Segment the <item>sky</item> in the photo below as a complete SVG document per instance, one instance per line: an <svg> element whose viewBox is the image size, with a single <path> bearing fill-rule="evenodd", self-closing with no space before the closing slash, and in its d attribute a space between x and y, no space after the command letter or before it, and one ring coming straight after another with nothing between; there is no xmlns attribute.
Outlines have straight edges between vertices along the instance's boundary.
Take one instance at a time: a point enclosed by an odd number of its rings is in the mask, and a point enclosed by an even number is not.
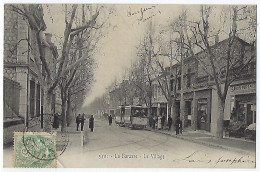
<svg viewBox="0 0 260 172"><path fill-rule="evenodd" d="M98 50L94 57L97 63L97 68L94 73L95 81L82 106L86 106L92 102L95 98L103 95L115 79L120 81L125 70L130 67L131 63L137 59L137 47L139 42L142 38L148 23L152 20L153 24L157 26L157 29L161 29L170 21L178 16L184 9L188 10L189 21L190 20L198 19L200 5L151 5L147 4L141 5L108 5L107 3L106 8L114 8L113 12L109 16L109 22L110 26L106 26L104 29L104 35L98 44ZM54 34L53 40L55 43L55 36L59 36L62 37L65 27L64 16L64 6L60 5L45 5L44 8L45 20L47 27L47 32ZM216 20L215 24L218 25L219 16L215 15ZM223 7L217 7L220 11Z"/></svg>

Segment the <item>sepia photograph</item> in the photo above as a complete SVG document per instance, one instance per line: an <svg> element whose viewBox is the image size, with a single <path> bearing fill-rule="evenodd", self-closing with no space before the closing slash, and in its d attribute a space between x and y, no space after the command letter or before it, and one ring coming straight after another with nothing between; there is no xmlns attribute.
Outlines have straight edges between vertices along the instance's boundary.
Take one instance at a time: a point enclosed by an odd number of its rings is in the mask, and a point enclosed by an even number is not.
<svg viewBox="0 0 260 172"><path fill-rule="evenodd" d="M257 32L257 4L172 4L90 3L86 2L82 3L58 3L54 4L42 3L3 3L3 65L3 163L3 168L248 168L256 169L256 114Z"/></svg>

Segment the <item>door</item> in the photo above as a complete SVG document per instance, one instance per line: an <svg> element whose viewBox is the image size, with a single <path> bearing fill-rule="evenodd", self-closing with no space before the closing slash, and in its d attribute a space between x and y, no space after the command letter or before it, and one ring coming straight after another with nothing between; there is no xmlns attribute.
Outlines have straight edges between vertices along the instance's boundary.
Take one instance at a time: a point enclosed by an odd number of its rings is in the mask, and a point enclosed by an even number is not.
<svg viewBox="0 0 260 172"><path fill-rule="evenodd" d="M253 114L254 116L252 109L251 110L252 104L247 104L247 125L249 125L253 123L254 123L254 119Z"/></svg>
<svg viewBox="0 0 260 172"><path fill-rule="evenodd" d="M197 122L198 120L197 125L197 129L200 130L207 130L208 113L207 104L198 104L198 109Z"/></svg>
<svg viewBox="0 0 260 172"><path fill-rule="evenodd" d="M191 101L185 101L185 113L186 111L185 117L186 121L185 119L186 123L185 121L185 127L187 127L191 126L191 103L192 105Z"/></svg>

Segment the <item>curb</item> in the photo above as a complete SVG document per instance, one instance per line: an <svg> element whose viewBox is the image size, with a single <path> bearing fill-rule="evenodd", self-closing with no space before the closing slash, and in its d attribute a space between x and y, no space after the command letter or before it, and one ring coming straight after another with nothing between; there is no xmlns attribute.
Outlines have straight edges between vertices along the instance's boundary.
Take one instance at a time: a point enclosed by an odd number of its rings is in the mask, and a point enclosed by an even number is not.
<svg viewBox="0 0 260 172"><path fill-rule="evenodd" d="M221 149L230 151L239 153L248 154L246 155L251 154L253 153L251 151L247 151L236 148L234 148L222 145L215 144L213 143L205 142L193 139L188 138L181 136L179 136L168 133L161 132L156 130L152 130L147 128L143 129L147 131L163 134L166 135L179 139L192 142L198 144L215 148L219 148Z"/></svg>

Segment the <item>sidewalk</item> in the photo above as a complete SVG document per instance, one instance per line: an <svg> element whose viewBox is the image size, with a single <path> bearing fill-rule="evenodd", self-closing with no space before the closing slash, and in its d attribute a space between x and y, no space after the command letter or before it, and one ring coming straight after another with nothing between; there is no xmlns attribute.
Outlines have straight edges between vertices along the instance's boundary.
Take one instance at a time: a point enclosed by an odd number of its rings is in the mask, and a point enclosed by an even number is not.
<svg viewBox="0 0 260 172"><path fill-rule="evenodd" d="M68 160L65 155L72 155L80 153L83 149L83 145L86 144L87 138L87 131L76 131L76 125L72 125L68 127L67 127L65 132L61 133L60 128L56 130L57 134L57 146L58 162L59 166L57 167L64 167L64 165Z"/></svg>
<svg viewBox="0 0 260 172"><path fill-rule="evenodd" d="M162 130L147 128L146 129L146 130L167 135L180 139L185 140L199 144L216 148L219 148L231 151L248 154L255 154L256 148L256 142L248 140L244 140L235 138L225 138L221 139L217 138L210 133L205 131L186 131L184 130L182 134L176 135L175 131L173 129L169 131L164 129Z"/></svg>

